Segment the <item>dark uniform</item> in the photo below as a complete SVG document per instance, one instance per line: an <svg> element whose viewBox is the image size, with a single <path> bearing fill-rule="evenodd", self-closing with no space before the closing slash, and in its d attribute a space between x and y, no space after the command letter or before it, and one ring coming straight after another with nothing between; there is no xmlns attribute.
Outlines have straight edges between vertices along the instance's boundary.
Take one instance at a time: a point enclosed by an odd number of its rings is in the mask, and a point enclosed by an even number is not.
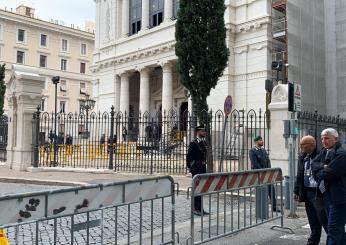
<svg viewBox="0 0 346 245"><path fill-rule="evenodd" d="M258 169L271 168L271 164L270 159L267 152L263 147L259 148L256 146L249 150L249 156L251 163L251 168L254 169ZM268 188L268 195L272 202L272 210L275 211L279 211L276 207L276 200L275 189L273 185L269 185ZM263 139L259 136L255 137L255 142L260 139L261 140Z"/></svg>
<svg viewBox="0 0 346 245"><path fill-rule="evenodd" d="M206 173L206 168L207 150L207 146L206 141L202 138L195 138L189 145L187 156L187 166L189 169L192 175L192 177L196 175L197 174L201 174ZM201 213L202 200L201 196L197 196L199 197L195 197L194 207L195 211L200 211Z"/></svg>

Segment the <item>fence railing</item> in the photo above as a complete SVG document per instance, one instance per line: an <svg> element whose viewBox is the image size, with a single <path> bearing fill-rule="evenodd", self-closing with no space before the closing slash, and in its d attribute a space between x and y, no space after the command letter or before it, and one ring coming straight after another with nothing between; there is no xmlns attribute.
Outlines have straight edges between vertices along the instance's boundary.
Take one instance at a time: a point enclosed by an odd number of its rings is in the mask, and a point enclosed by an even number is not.
<svg viewBox="0 0 346 245"><path fill-rule="evenodd" d="M87 116L83 114L67 114L41 113L37 111L34 116L33 124L34 138L34 166L49 167L57 166L62 167L112 169L119 171L149 173L159 172L164 173L186 173L186 155L189 142L194 138L194 126L197 120L187 111L181 112L172 110L168 112L144 113L137 116L120 112L115 113L113 109L109 112L99 113L92 113ZM249 110L234 110L227 118L221 110L215 112L205 112L205 116L209 122L210 128L210 139L208 143L213 156L212 161L215 171L219 170L219 161L223 152L223 171L249 170L248 150L253 146L253 137L261 134L269 151L269 115L261 111ZM54 133L54 124L58 130ZM53 143L56 136L56 144Z"/></svg>
<svg viewBox="0 0 346 245"><path fill-rule="evenodd" d="M175 244L175 210L174 183L172 177L167 176L163 177L150 178L98 185L94 185L33 193L0 197L0 229L4 229L11 244L133 244Z"/></svg>
<svg viewBox="0 0 346 245"><path fill-rule="evenodd" d="M321 140L321 133L323 129L328 128L333 128L337 130L339 134L339 139L342 144L346 144L346 119L342 118L339 116L330 116L319 114L317 110L314 112L299 112L297 115L299 131L299 139L306 135L311 135L315 137L318 145L318 147L322 147Z"/></svg>
<svg viewBox="0 0 346 245"><path fill-rule="evenodd" d="M284 227L283 220L283 196L282 173L281 169L263 169L258 170L228 173L221 173L196 175L192 180L191 203L191 234L186 244L200 244L226 236L268 222L280 219L280 228L289 229ZM201 210L207 211L206 215L197 216L194 209L195 201L200 201L202 205ZM269 198L272 201L270 206L268 202Z"/></svg>

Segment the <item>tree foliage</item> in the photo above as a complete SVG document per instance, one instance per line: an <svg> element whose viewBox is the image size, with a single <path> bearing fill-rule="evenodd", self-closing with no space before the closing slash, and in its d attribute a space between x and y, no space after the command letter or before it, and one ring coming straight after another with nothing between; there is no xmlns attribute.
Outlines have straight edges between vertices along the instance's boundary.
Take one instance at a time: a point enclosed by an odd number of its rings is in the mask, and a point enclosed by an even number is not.
<svg viewBox="0 0 346 245"><path fill-rule="evenodd" d="M178 58L178 70L180 74L182 84L188 89L189 93L192 98L193 108L202 123L204 117L197 112L208 111L207 97L209 96L211 89L215 87L227 64L229 53L226 43L226 31L224 21L224 13L225 9L224 0L181 0L178 15L176 26L176 54Z"/></svg>
<svg viewBox="0 0 346 245"><path fill-rule="evenodd" d="M0 65L0 116L3 115L4 111L4 100L6 88L4 79L5 77L5 64L1 64L3 65Z"/></svg>

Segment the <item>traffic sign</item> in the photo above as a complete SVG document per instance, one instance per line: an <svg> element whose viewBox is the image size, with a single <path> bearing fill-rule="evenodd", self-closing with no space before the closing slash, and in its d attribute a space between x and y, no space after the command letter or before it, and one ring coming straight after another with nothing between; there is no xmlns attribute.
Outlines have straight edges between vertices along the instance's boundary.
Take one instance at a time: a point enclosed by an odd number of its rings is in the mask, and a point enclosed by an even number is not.
<svg viewBox="0 0 346 245"><path fill-rule="evenodd" d="M231 96L227 96L224 103L224 112L227 117L232 111L233 102L232 104L232 98Z"/></svg>
<svg viewBox="0 0 346 245"><path fill-rule="evenodd" d="M300 85L296 83L294 83L294 111L299 111L299 113L302 109L302 105L301 98L302 94L301 85Z"/></svg>

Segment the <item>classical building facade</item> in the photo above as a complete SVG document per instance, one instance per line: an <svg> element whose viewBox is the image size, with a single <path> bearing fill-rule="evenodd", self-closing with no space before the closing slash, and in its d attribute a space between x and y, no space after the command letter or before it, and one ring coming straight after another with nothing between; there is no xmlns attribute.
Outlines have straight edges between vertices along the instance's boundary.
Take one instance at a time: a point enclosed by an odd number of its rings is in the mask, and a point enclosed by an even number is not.
<svg viewBox="0 0 346 245"><path fill-rule="evenodd" d="M6 79L8 82L12 64L22 64L29 67L38 67L40 75L46 77L45 87L41 104L42 111L52 112L54 109L55 96L54 95L54 86L51 81L52 76L60 76L61 80L58 89L58 110L64 112L78 112L86 97L85 95L93 93L91 84L92 78L89 68L92 62L92 53L94 49L94 34L76 29L45 21L35 18L34 9L26 6L20 5L15 12L0 10L0 64L6 63Z"/></svg>
<svg viewBox="0 0 346 245"><path fill-rule="evenodd" d="M135 113L149 111L167 111L172 108L181 112L187 109L190 105L187 93L179 81L179 76L176 69L175 40L175 24L180 0L95 0L96 6L96 17L95 50L93 64L91 68L95 76L93 93L99 110L109 110L110 105L114 105L117 110ZM240 109L265 108L265 80L273 75L270 69L271 59L271 27L271 6L267 0L251 0L244 1L226 0L225 23L227 31L227 44L231 53L228 64L216 88L212 90L208 101L210 108L214 110L223 108L224 99L228 94L233 97L234 107Z"/></svg>

